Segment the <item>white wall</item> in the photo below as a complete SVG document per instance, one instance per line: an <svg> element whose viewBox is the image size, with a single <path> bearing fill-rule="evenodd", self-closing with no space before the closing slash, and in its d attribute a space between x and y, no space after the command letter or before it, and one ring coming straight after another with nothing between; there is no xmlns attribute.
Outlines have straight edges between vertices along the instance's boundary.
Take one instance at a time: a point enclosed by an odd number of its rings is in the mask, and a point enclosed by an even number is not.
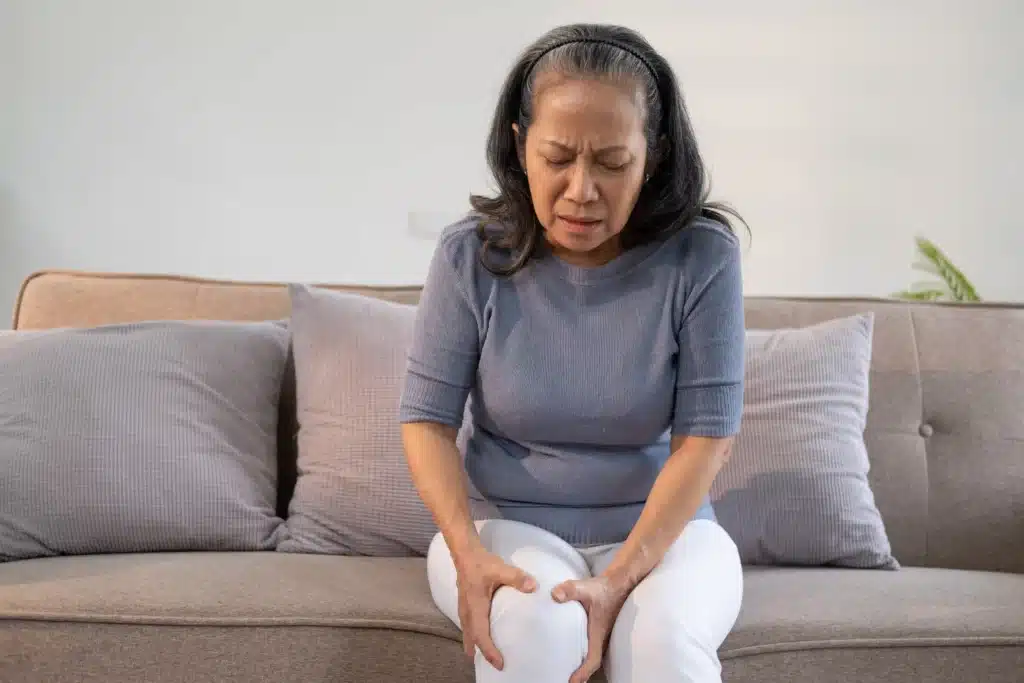
<svg viewBox="0 0 1024 683"><path fill-rule="evenodd" d="M673 1L520 0L509 4L476 0L370 3L329 0L0 0L0 302L11 302L18 282L32 270L47 267L170 272L229 278L381 283L420 282L433 245L409 232L410 211L435 221L464 211L468 192L487 188L482 146L497 89L517 50L556 23L587 19L626 23L644 32L678 69L719 196L741 208L754 230L745 268L749 294L887 294L912 282L913 235L923 233L947 248L987 298L1024 300L1024 233L1018 211L1020 161L1024 156L1023 13L1019 0Z"/></svg>

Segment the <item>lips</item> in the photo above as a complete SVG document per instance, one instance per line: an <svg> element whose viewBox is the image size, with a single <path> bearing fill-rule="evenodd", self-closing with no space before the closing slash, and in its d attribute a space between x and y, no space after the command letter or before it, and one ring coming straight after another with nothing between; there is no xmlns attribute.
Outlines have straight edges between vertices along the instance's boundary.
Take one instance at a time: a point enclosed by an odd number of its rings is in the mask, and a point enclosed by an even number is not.
<svg viewBox="0 0 1024 683"><path fill-rule="evenodd" d="M580 217L561 216L560 214L559 218L566 223L574 227L585 228L595 225L601 222L600 219Z"/></svg>

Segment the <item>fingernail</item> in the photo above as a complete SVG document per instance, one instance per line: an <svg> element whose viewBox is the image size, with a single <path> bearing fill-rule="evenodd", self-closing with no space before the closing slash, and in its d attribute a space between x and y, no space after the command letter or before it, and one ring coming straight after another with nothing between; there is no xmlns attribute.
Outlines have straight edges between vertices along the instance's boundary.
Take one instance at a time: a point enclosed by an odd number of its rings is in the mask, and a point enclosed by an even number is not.
<svg viewBox="0 0 1024 683"><path fill-rule="evenodd" d="M555 600L560 601L565 599L564 591L559 588L555 588L552 594Z"/></svg>

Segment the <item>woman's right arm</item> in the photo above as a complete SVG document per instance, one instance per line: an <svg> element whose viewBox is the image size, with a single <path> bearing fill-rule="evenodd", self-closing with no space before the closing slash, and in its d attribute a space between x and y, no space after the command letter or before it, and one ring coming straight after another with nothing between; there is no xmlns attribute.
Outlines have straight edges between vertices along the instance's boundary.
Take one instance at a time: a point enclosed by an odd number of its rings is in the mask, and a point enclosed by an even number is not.
<svg viewBox="0 0 1024 683"><path fill-rule="evenodd" d="M417 309L400 409L403 443L413 482L456 558L479 546L479 538L471 516L462 458L456 446L456 436L463 419L467 397L476 379L481 335L477 299L473 292L475 255L466 234L448 232L442 235L432 257Z"/></svg>
<svg viewBox="0 0 1024 683"><path fill-rule="evenodd" d="M458 611L466 657L472 658L477 649L496 670L504 669L504 659L490 634L490 614L493 595L501 586L510 586L522 592L533 592L537 586L536 581L522 570L507 563L484 547L474 525L468 505L468 495L460 454L456 447L456 430L446 425L431 423L408 423L403 425L402 432L412 477L425 503L432 513L448 545L458 578Z"/></svg>
<svg viewBox="0 0 1024 683"><path fill-rule="evenodd" d="M482 328L479 300L474 291L476 259L474 240L456 241L465 235L444 234L436 248L420 298L400 410L403 443L412 480L447 543L458 576L459 616L465 652L471 658L477 649L496 669L503 669L503 659L490 636L490 606L493 595L504 584L528 593L536 589L536 582L519 569L508 564L483 546L470 512L468 488L461 455L455 443L463 419L467 397L476 379Z"/></svg>
<svg viewBox="0 0 1024 683"><path fill-rule="evenodd" d="M468 494L461 457L456 445L457 428L440 423L424 422L413 422L402 425L402 438L413 482L445 539L456 566L460 565L463 559L482 548L470 511Z"/></svg>

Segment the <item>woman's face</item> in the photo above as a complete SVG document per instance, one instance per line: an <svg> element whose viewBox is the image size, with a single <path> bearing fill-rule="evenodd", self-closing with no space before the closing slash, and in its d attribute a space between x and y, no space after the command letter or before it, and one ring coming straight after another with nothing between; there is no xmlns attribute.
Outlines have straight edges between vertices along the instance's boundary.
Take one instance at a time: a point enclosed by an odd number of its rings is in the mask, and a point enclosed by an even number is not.
<svg viewBox="0 0 1024 683"><path fill-rule="evenodd" d="M555 253L566 261L584 266L599 265L613 259L620 251L618 237L631 213L643 184L646 164L646 144L642 105L635 84L575 79L553 74L539 77L535 91L534 120L527 132L522 160L526 171L535 212Z"/></svg>

